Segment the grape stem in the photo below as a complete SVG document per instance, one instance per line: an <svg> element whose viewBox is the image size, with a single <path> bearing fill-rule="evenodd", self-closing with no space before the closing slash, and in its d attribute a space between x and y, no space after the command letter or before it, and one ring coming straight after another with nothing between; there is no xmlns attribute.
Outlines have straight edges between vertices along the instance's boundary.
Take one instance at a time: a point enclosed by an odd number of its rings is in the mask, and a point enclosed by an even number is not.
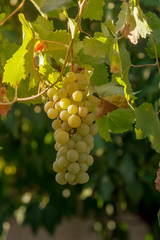
<svg viewBox="0 0 160 240"><path fill-rule="evenodd" d="M15 14L22 8L25 2L25 0L22 0L22 1L18 7L8 16L3 20L4 21L0 23L0 26L5 25L3 24L7 21Z"/></svg>
<svg viewBox="0 0 160 240"><path fill-rule="evenodd" d="M153 64L150 64L138 65L131 64L131 66L136 68L143 67L156 66L157 66L157 62Z"/></svg>

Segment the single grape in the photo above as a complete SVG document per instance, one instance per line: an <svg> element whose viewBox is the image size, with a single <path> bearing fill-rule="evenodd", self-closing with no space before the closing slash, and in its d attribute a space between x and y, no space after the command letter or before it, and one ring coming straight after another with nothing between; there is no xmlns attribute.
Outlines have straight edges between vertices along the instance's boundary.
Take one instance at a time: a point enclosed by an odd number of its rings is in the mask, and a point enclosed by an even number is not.
<svg viewBox="0 0 160 240"><path fill-rule="evenodd" d="M82 106L80 108L79 106L78 113L80 117L85 117L88 113L88 109L86 107Z"/></svg>
<svg viewBox="0 0 160 240"><path fill-rule="evenodd" d="M69 83L66 87L67 93L70 95L72 95L74 91L75 92L77 89L78 91L78 84L75 82L71 83Z"/></svg>
<svg viewBox="0 0 160 240"><path fill-rule="evenodd" d="M55 130L59 129L60 127L61 129L61 120L59 119L55 119L52 123L52 128Z"/></svg>
<svg viewBox="0 0 160 240"><path fill-rule="evenodd" d="M74 142L77 142L82 140L82 137L78 134L76 133L71 136L71 137Z"/></svg>
<svg viewBox="0 0 160 240"><path fill-rule="evenodd" d="M98 131L98 128L96 124L91 124L89 127L89 133L92 135L96 135Z"/></svg>
<svg viewBox="0 0 160 240"><path fill-rule="evenodd" d="M69 164L68 168L68 172L71 174L77 174L79 172L80 168L79 164L77 162L73 162Z"/></svg>
<svg viewBox="0 0 160 240"><path fill-rule="evenodd" d="M96 119L95 114L91 113L88 113L85 118L84 116L82 119L83 122L89 125L93 123L95 120Z"/></svg>
<svg viewBox="0 0 160 240"><path fill-rule="evenodd" d="M57 94L58 98L62 98L60 99L66 98L67 94L67 90L64 88L60 88L57 92Z"/></svg>
<svg viewBox="0 0 160 240"><path fill-rule="evenodd" d="M93 164L94 160L94 158L90 155L88 155L86 160L86 164L89 166L91 166Z"/></svg>
<svg viewBox="0 0 160 240"><path fill-rule="evenodd" d="M47 92L47 97L48 95L49 99L52 99L54 95L57 91L55 88L49 88Z"/></svg>
<svg viewBox="0 0 160 240"><path fill-rule="evenodd" d="M69 83L70 81L70 83L75 81L77 76L76 75L74 72L68 72L66 75L66 79L67 79Z"/></svg>
<svg viewBox="0 0 160 240"><path fill-rule="evenodd" d="M55 139L58 143L62 144L62 145L67 143L69 140L69 134L66 132L62 130L60 131L56 134Z"/></svg>
<svg viewBox="0 0 160 240"><path fill-rule="evenodd" d="M47 102L44 106L44 111L47 113L49 109L52 109L53 107L53 103L54 102L51 101Z"/></svg>
<svg viewBox="0 0 160 240"><path fill-rule="evenodd" d="M83 154L79 154L78 162L81 163L85 162L87 160L87 156L89 156L85 153L81 153Z"/></svg>
<svg viewBox="0 0 160 240"><path fill-rule="evenodd" d="M59 183L61 185L65 185L67 182L65 178L65 174L63 173L57 173L55 178L57 183Z"/></svg>
<svg viewBox="0 0 160 240"><path fill-rule="evenodd" d="M67 157L62 156L60 157L59 157L57 161L59 166L62 168L64 168L68 167L69 163L67 159L65 158Z"/></svg>
<svg viewBox="0 0 160 240"><path fill-rule="evenodd" d="M62 98L60 101L60 107L63 109L67 109L70 104L70 100L67 98Z"/></svg>
<svg viewBox="0 0 160 240"><path fill-rule="evenodd" d="M59 117L60 115L60 119L64 121L68 121L68 118L72 115L69 114L67 110L63 110L62 112L61 110Z"/></svg>
<svg viewBox="0 0 160 240"><path fill-rule="evenodd" d="M91 143L94 143L94 139L92 135L90 134L88 135L84 137L83 136L83 141L85 141L87 145Z"/></svg>
<svg viewBox="0 0 160 240"><path fill-rule="evenodd" d="M60 101L59 101L57 102L56 102L54 106L56 110L57 109L60 113L63 109L60 107Z"/></svg>
<svg viewBox="0 0 160 240"><path fill-rule="evenodd" d="M68 123L72 128L76 128L80 126L81 122L81 118L77 115L71 115L68 119Z"/></svg>
<svg viewBox="0 0 160 240"><path fill-rule="evenodd" d="M83 94L80 90L76 90L78 91L75 91L72 95L73 100L76 102L81 102L83 98Z"/></svg>
<svg viewBox="0 0 160 240"><path fill-rule="evenodd" d="M69 125L67 121L66 123L65 120L62 124L62 128L63 130L68 132L69 131L72 129ZM65 109L64 111L66 111Z"/></svg>
<svg viewBox="0 0 160 240"><path fill-rule="evenodd" d="M75 145L75 140L74 142L71 138L67 144L67 148L70 149L74 149Z"/></svg>
<svg viewBox="0 0 160 240"><path fill-rule="evenodd" d="M79 172L76 177L76 181L80 184L84 184L84 183L88 182L89 178L89 175L85 172Z"/></svg>
<svg viewBox="0 0 160 240"><path fill-rule="evenodd" d="M48 110L47 113L48 118L53 119L57 118L58 114L58 111L56 109L52 108Z"/></svg>
<svg viewBox="0 0 160 240"><path fill-rule="evenodd" d="M78 112L78 108L77 105L73 104L69 106L67 110L68 110L68 112L72 115L76 114Z"/></svg>
<svg viewBox="0 0 160 240"><path fill-rule="evenodd" d="M56 160L53 164L53 169L57 174L58 172L61 173L59 172L64 173L65 171L65 169L60 167L61 166L59 166L57 161Z"/></svg>
<svg viewBox="0 0 160 240"><path fill-rule="evenodd" d="M57 157L64 156L66 156L68 151L68 150L67 146L62 146L59 150L57 154Z"/></svg>
<svg viewBox="0 0 160 240"><path fill-rule="evenodd" d="M72 174L68 172L65 174L65 178L68 183L70 183L74 181L75 179L75 174Z"/></svg>
<svg viewBox="0 0 160 240"><path fill-rule="evenodd" d="M73 149L70 149L67 153L67 157L68 161L72 162L76 162L78 159L79 155L77 151Z"/></svg>
<svg viewBox="0 0 160 240"><path fill-rule="evenodd" d="M81 173L82 172L86 172L88 169L88 167L86 163L79 163Z"/></svg>
<svg viewBox="0 0 160 240"><path fill-rule="evenodd" d="M88 135L89 133L89 126L87 124L83 123L81 123L81 125L77 128L77 132L80 136L84 136L83 137Z"/></svg>
<svg viewBox="0 0 160 240"><path fill-rule="evenodd" d="M87 150L87 145L84 141L80 141L76 143L75 148L78 153L85 153Z"/></svg>

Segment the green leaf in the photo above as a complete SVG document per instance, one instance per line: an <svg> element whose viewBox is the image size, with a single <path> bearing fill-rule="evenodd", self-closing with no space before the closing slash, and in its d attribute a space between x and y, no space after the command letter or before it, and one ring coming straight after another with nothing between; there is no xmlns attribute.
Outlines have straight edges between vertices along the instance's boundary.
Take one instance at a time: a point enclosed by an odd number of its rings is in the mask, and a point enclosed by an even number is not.
<svg viewBox="0 0 160 240"><path fill-rule="evenodd" d="M45 18L41 16L38 16L38 17L34 23L32 23L32 25L35 31L39 36L40 38L45 39L46 39L48 35L52 32L54 28L53 26L53 22L52 20L50 21Z"/></svg>
<svg viewBox="0 0 160 240"><path fill-rule="evenodd" d="M134 182L135 176L135 166L131 157L129 154L125 154L119 163L118 171L119 171L122 177L126 183L129 183Z"/></svg>
<svg viewBox="0 0 160 240"><path fill-rule="evenodd" d="M160 19L155 13L149 12L145 15L147 16L147 21L149 25L152 30L153 37L155 38L156 42L160 42L160 30L159 32L160 26Z"/></svg>
<svg viewBox="0 0 160 240"><path fill-rule="evenodd" d="M116 33L118 33L125 25L127 19L128 11L128 5L126 3L122 3L121 8L121 10L119 14L118 15L118 21L116 23Z"/></svg>
<svg viewBox="0 0 160 240"><path fill-rule="evenodd" d="M31 2L35 3L34 6L35 4L39 6L37 7L40 7L41 11L45 13L47 13L53 10L57 9L68 8L75 5L72 0L31 0Z"/></svg>
<svg viewBox="0 0 160 240"><path fill-rule="evenodd" d="M108 114L107 118L108 124L107 124L110 131L110 132L115 133L122 133L133 129L133 124L135 121L135 112L131 109L116 109Z"/></svg>
<svg viewBox="0 0 160 240"><path fill-rule="evenodd" d="M98 127L100 136L106 141L111 141L111 139L110 135L108 131L109 127L108 124L108 120L106 116L105 116L101 117L102 118L96 120L96 124Z"/></svg>
<svg viewBox="0 0 160 240"><path fill-rule="evenodd" d="M101 22L103 15L103 8L105 4L104 0L98 0L98 2L97 4L97 0L88 0L86 6L84 10L83 17L84 19L88 18L92 20L100 20Z"/></svg>
<svg viewBox="0 0 160 240"><path fill-rule="evenodd" d="M19 20L21 21L24 33L24 37L23 44L13 56L12 58L8 60L4 68L5 70L3 80L3 82L10 83L10 85L14 87L20 83L22 79L26 79L29 73L30 75L30 87L34 87L37 83L39 80L38 75L33 64L34 44L34 33L28 22L26 20L23 14L19 14Z"/></svg>
<svg viewBox="0 0 160 240"><path fill-rule="evenodd" d="M102 38L101 37L92 38L85 37L83 41L83 50L86 55L90 55L95 58L105 58L105 43L102 42Z"/></svg>
<svg viewBox="0 0 160 240"><path fill-rule="evenodd" d="M108 82L108 75L107 68L105 64L101 64L97 65L92 65L93 69L94 69L93 73L91 77L91 82L92 82L94 86L99 86Z"/></svg>
<svg viewBox="0 0 160 240"><path fill-rule="evenodd" d="M160 121L157 114L154 111L153 105L149 103L144 103L139 107L135 109L136 119L136 123L135 130L137 139L142 139L148 137L148 138L152 144L152 148L156 150L156 151L160 153Z"/></svg>
<svg viewBox="0 0 160 240"><path fill-rule="evenodd" d="M47 53L57 61L57 63L59 63L63 64L63 62L65 58L67 50L67 47L54 43L46 43L48 47L47 49ZM47 40L53 41L59 43L61 43L67 45L69 44L69 36L66 30L56 30L56 31L49 34L47 38Z"/></svg>
<svg viewBox="0 0 160 240"><path fill-rule="evenodd" d="M158 214L158 221L160 227L160 211L159 209L157 216Z"/></svg>
<svg viewBox="0 0 160 240"><path fill-rule="evenodd" d="M118 94L123 95L124 95L124 91L122 87L120 86L118 86L112 83L108 83L100 86L96 86L96 89L101 97L109 96Z"/></svg>
<svg viewBox="0 0 160 240"><path fill-rule="evenodd" d="M155 49L152 38L149 38L147 44L146 48L145 49L149 57L155 59L156 57L155 53ZM157 56L160 57L160 43L159 41L156 45L157 51Z"/></svg>
<svg viewBox="0 0 160 240"><path fill-rule="evenodd" d="M0 23L1 23L5 20L6 16L6 13L1 13L0 16Z"/></svg>

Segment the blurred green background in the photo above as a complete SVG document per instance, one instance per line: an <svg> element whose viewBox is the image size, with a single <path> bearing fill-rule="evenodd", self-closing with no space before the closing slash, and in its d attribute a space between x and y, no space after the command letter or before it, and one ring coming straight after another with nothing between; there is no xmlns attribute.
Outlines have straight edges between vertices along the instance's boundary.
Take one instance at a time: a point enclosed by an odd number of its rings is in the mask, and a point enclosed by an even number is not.
<svg viewBox="0 0 160 240"><path fill-rule="evenodd" d="M119 220L118 216L124 212L132 212L140 217L150 226L151 234L148 239L160 240L160 234L157 217L157 213L160 205L160 193L155 190L154 182L160 158L160 154L153 151L148 140L137 141L134 132L127 133L122 135L112 135L112 142L108 143L104 142L97 133L95 137L95 146L92 151L95 161L92 167L89 169L90 179L88 183L82 186L60 186L55 181L55 174L52 169L52 165L56 155L54 147L53 131L51 127L51 122L44 113L42 105L29 106L21 104L14 104L6 117L2 116L0 119L0 233L2 235L4 223L14 214L21 223L30 225L34 233L38 232L39 227L44 226L51 234L63 217L68 217L76 215L86 218L91 218L93 221L98 222L100 227L92 227L102 238L112 240L112 239L125 240L129 239L127 231L127 223ZM136 106L146 101L153 103L159 99L160 94L159 77L157 69L153 67L144 67L140 68L131 68L130 73L130 79L134 92L141 91L137 96ZM128 50L130 51L132 64L137 64L154 63L155 59L149 59L145 53L145 49L147 40L140 40L138 45L131 45L128 40L124 40ZM2 40L8 39L12 42L21 43L21 25L16 14L0 30L0 34L4 35ZM116 20L121 1L107 1L104 10L104 16L108 19L112 18ZM151 11L160 16L160 4L158 0L139 1L144 12ZM32 21L37 18L38 13L33 6L30 1L27 0L22 10L28 20ZM96 21L84 20L82 25L84 30L91 35L100 30L100 22ZM18 4L11 6L10 1L1 0L1 11L6 13L7 15L13 11ZM66 28L66 22L59 18L54 20L54 24L55 28ZM69 10L71 15L75 15L76 7Z"/></svg>

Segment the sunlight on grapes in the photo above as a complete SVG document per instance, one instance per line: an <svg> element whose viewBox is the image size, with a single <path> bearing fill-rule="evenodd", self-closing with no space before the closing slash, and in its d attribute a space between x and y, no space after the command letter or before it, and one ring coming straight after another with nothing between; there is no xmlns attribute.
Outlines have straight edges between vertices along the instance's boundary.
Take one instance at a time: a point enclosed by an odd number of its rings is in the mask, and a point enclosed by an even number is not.
<svg viewBox="0 0 160 240"><path fill-rule="evenodd" d="M41 111L41 107L37 105L37 106L34 107L34 112L36 113L40 113Z"/></svg>
<svg viewBox="0 0 160 240"><path fill-rule="evenodd" d="M115 4L113 2L109 2L111 3L108 3L108 9L113 10L115 8Z"/></svg>
<svg viewBox="0 0 160 240"><path fill-rule="evenodd" d="M143 52L139 52L137 55L137 58L142 59L146 58L145 57L145 54Z"/></svg>
<svg viewBox="0 0 160 240"><path fill-rule="evenodd" d="M102 224L101 223L97 221L97 223L96 221L93 225L93 227L96 232L100 232L102 229Z"/></svg>
<svg viewBox="0 0 160 240"><path fill-rule="evenodd" d="M4 169L5 174L8 175L12 175L16 174L17 170L15 166L6 166Z"/></svg>
<svg viewBox="0 0 160 240"><path fill-rule="evenodd" d="M44 209L46 207L50 200L49 196L44 196L42 199L42 200L39 205L41 209Z"/></svg>
<svg viewBox="0 0 160 240"><path fill-rule="evenodd" d="M109 215L113 215L114 211L114 208L112 204L107 204L105 209L107 214Z"/></svg>
<svg viewBox="0 0 160 240"><path fill-rule="evenodd" d="M26 209L26 207L25 206L21 206L16 210L14 211L14 215L16 219L17 224L20 225L24 222L25 215Z"/></svg>

